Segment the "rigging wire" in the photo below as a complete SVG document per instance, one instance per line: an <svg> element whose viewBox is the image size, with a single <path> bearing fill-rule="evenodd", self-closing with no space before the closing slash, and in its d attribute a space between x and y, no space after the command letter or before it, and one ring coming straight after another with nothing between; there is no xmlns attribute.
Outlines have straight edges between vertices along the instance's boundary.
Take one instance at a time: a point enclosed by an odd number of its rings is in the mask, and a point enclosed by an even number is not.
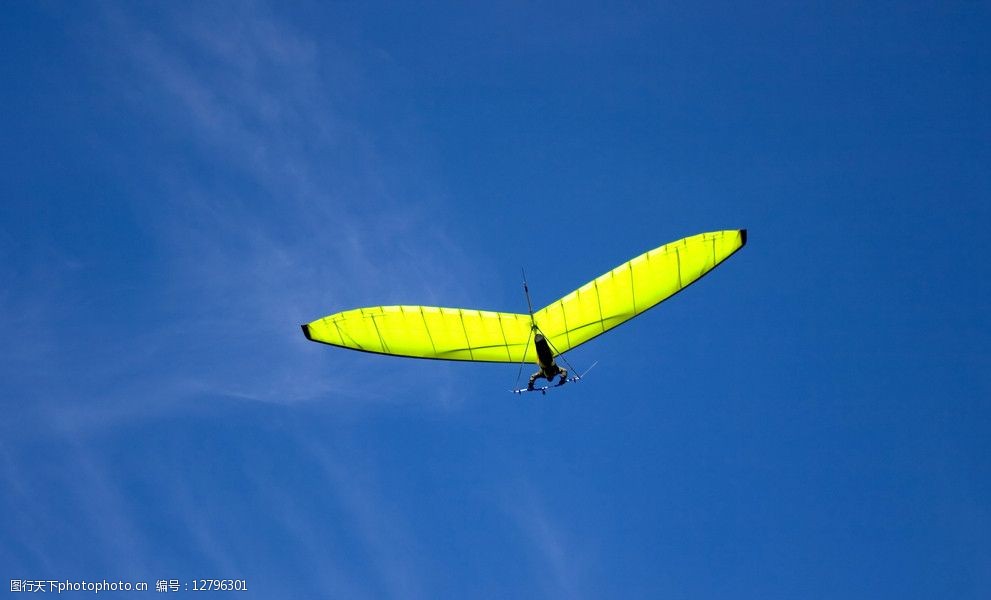
<svg viewBox="0 0 991 600"><path fill-rule="evenodd" d="M533 328L531 328L526 345L525 344L523 356L520 364L517 377L514 385L514 389L519 389L519 383L522 372L523 366L526 360L526 357L530 342L532 338L533 334Z"/></svg>
<svg viewBox="0 0 991 600"><path fill-rule="evenodd" d="M565 363L569 368L574 375L578 375L581 373L576 369L573 366L564 354L559 352L553 344L548 336L544 335L544 338L548 343L557 356L563 359ZM538 329L542 335L543 332Z"/></svg>
<svg viewBox="0 0 991 600"><path fill-rule="evenodd" d="M526 353L529 347L530 342L533 338L534 331L541 333L547 341L556 356L561 357L570 370L575 376L579 375L579 371L573 366L564 354L559 352L550 339L536 324L533 315L533 309L526 278L525 269L521 267L523 279L523 287L527 302L529 314L531 322L531 328L527 343L524 350L523 360L521 361L516 383L517 388L522 372L522 368L526 358Z"/></svg>

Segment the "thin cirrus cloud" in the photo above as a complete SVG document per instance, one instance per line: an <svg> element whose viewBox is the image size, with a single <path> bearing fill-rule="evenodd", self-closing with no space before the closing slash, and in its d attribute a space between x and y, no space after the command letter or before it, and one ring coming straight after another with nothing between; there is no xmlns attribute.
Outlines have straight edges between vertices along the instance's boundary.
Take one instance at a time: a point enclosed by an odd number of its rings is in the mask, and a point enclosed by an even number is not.
<svg viewBox="0 0 991 600"><path fill-rule="evenodd" d="M586 578L582 574L584 563L583 556L587 549L576 531L563 528L546 509L546 502L531 481L518 480L507 488L517 490L512 497L504 496L502 504L506 514L523 535L530 565L547 597L582 598Z"/></svg>
<svg viewBox="0 0 991 600"><path fill-rule="evenodd" d="M303 35L256 3L218 22L204 9L193 15L164 14L153 20L112 7L104 10L100 31L84 34L87 58L108 96L126 108L121 120L163 157L142 157L108 143L108 160L119 172L129 195L126 208L142 223L143 242L154 250L150 276L117 294L128 303L141 306L142 322L121 336L75 342L92 348L90 356L68 356L55 331L47 332L43 315L55 313L74 323L89 317L85 303L69 301L78 290L55 296L45 292L59 285L28 286L15 298L2 298L5 306L29 304L36 309L18 321L15 333L33 332L31 347L50 364L62 363L79 377L51 383L39 403L44 417L61 429L79 429L124 418L155 415L208 396L273 403L334 399L340 404L386 398L387 390L363 382L362 365L346 354L335 357L335 369L329 370L325 354L301 339L297 324L359 303L427 303L449 295L458 272L469 272L432 201L416 203L393 191L390 181L412 173L420 199L435 192L430 177L377 154L375 131L335 108L342 87L355 94L375 93L342 50ZM48 267L47 273L59 280L67 276Z"/></svg>
<svg viewBox="0 0 991 600"><path fill-rule="evenodd" d="M405 401L392 376L366 381L370 367L342 352L327 360L329 350L304 341L297 324L358 303L446 303L485 287L445 229L443 194L427 173L377 153L375 128L336 110L341 85L357 94L377 92L341 50L306 36L255 4L235 18L212 23L206 13L151 19L107 7L99 34L86 37L84 56L107 95L124 108L118 120L158 153L146 156L105 143L106 162L119 171L126 207L142 225L140 241L153 249L137 268L148 276L132 281L92 281L93 288L112 289L124 312L142 316L138 325L94 312L81 282L93 268L54 243L34 283L0 297L4 307L34 306L19 322L3 321L2 326L33 340L30 366L59 372L31 389L32 400L15 408L12 421L33 422L21 431L45 431L34 442L24 433L4 456L5 515L31 515L37 522L7 522L24 547L3 549L13 565L165 574L176 565L158 558L161 547L182 546L175 554L225 572L240 572L260 554L271 558L270 579L296 574L296 585L351 597L420 597L431 586L422 573L430 564L414 518L391 500L395 484L358 441L345 454L367 466L358 469L322 438L298 439L268 432L253 420L275 406L315 400L326 406ZM561 548L561 535L537 505L512 511L533 548L533 570L548 573L545 585L550 593L574 592L573 569ZM253 407L228 437L216 437L213 421L196 420L200 406L216 402L238 420L238 401ZM414 373L423 387L449 375L445 365L391 361L384 367L395 373ZM68 544L57 543L65 528L38 516L62 511L83 523ZM55 469L26 471L35 443ZM411 176L414 198L439 198L418 203L395 191L395 180ZM75 339L65 339L50 320L84 324ZM99 550L89 560L69 555L87 539ZM456 392L445 390L419 402L454 402ZM240 467L245 473L214 480L215 473ZM62 498L43 490L71 490Z"/></svg>

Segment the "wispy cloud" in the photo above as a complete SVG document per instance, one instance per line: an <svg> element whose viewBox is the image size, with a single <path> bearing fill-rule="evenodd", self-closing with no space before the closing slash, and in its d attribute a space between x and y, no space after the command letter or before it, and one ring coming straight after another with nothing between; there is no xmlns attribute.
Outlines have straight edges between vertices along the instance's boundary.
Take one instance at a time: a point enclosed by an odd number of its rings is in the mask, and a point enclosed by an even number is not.
<svg viewBox="0 0 991 600"><path fill-rule="evenodd" d="M249 3L219 14L214 6L162 7L152 18L131 7L106 7L99 25L80 37L95 73L126 110L119 119L147 139L157 154L143 158L110 146L111 162L133 192L130 209L141 223L154 257L151 276L119 296L141 307L142 321L102 339L77 338L68 342L88 354L71 356L51 323L53 313L63 321L78 322L91 317L72 289L60 293L58 284L25 284L16 297L0 297L2 305L20 318L0 321L0 329L26 342L19 353L34 368L67 367L59 381L49 381L37 405L37 416L65 430L160 413L209 396L278 403L313 401L349 404L389 395L364 381L383 369L413 372L397 363L369 365L347 354L316 347L302 339L297 324L362 303L452 303L463 296L464 278L473 271L445 231L443 203L418 203L393 188L411 173L417 198L437 197L428 176L381 154L375 131L339 107L360 104L362 96L377 93L360 60L326 39L315 39L293 27L262 3Z"/></svg>
<svg viewBox="0 0 991 600"><path fill-rule="evenodd" d="M529 543L528 550L537 578L547 597L556 598L583 598L583 572L585 549L573 531L568 531L552 517L536 490L530 484L522 484L517 487L517 493L504 499L505 510L512 518Z"/></svg>
<svg viewBox="0 0 991 600"><path fill-rule="evenodd" d="M141 573L147 571L148 544L139 524L134 518L134 503L124 495L116 477L105 461L85 443L69 442L58 445L57 460L48 460L46 470L25 469L23 453L0 447L0 461L5 489L10 495L5 498L4 529L22 545L19 552L12 552L4 563L21 569L25 564L46 569L52 573L65 572L59 565L60 560L64 560L62 544L71 544L80 538L86 538L86 545L93 553L79 560L76 565L116 569L130 573ZM46 448L45 455L51 456L52 448ZM29 573L19 573L20 577L30 577ZM66 520L74 526L67 528Z"/></svg>
<svg viewBox="0 0 991 600"><path fill-rule="evenodd" d="M0 520L16 515L19 522L16 527L35 532L34 536L7 536L0 544L0 558L4 564L13 566L28 561L50 571L55 567L44 542L37 534L41 525L36 514L23 510L23 507L28 506L37 501L36 491L21 466L20 462L3 441L0 441L0 474L2 478L4 494L0 496L0 505L3 509L0 513L4 515ZM6 531L14 531L15 527L13 523L4 523Z"/></svg>
<svg viewBox="0 0 991 600"><path fill-rule="evenodd" d="M232 450L233 454L221 458L225 443L193 441L213 428L209 422L189 423L189 434L153 433L155 425L135 427L156 439L156 444L129 452L130 460L120 461L119 436L61 442L44 447L45 470L23 468L29 450L8 447L0 442L0 481L7 493L0 495L0 523L9 534L0 544L0 556L13 577L101 576L109 572L125 578L173 576L195 564L197 571L224 577L248 578L254 588L274 590L283 578L292 577L290 588L349 598L422 597L416 570L417 544L404 530L403 522L376 493L368 474L354 472L320 442L267 430L254 420L244 426L268 449L299 463L290 469L248 444ZM205 451L205 466L190 469L188 456L167 449L180 447L192 452ZM231 472L222 478L208 466L216 464ZM282 547L285 557L270 557L274 547ZM80 546L90 551L84 556L73 556ZM362 559L348 559L347 554L361 553ZM342 515L341 523L325 514ZM178 555L168 549L183 548Z"/></svg>
<svg viewBox="0 0 991 600"><path fill-rule="evenodd" d="M424 208L392 195L387 182L395 166L377 156L373 137L334 108L343 88L357 95L370 92L339 50L323 42L319 45L278 20L264 6L257 5L219 28L207 17L177 21L168 38L187 42L178 52L148 30L137 35L134 67L176 103L174 109L155 115L166 123L177 121L194 140L205 163L227 168L247 184L226 190L180 170L162 169L169 209L160 230L177 276L171 288L173 304L191 300L204 309L185 314L220 348L229 348L247 369L233 368L227 377L205 376L201 382L233 396L283 402L321 397L355 387L356 381L344 373L359 370L344 358L345 369L329 379L319 355L302 342L294 325L346 306L347 289L362 288L383 302L400 301L396 291L405 290L403 298L437 296L438 289L455 287L458 251ZM130 23L122 27L130 34L141 27ZM196 56L195 66L182 58Z"/></svg>
<svg viewBox="0 0 991 600"><path fill-rule="evenodd" d="M45 515L47 508L31 504L43 486L70 491L71 514L121 538L97 535L103 562L123 571L144 572L157 566L151 546L154 529L135 515L156 513L187 535L191 552L220 571L236 571L238 557L222 520L204 510L203 501L214 511L228 499L192 491L182 476L184 452L169 448L160 463L147 450L148 465L139 472L100 452L103 443L125 443L113 436L176 417L200 414L206 404L244 400L263 412L266 404L318 402L335 410L351 410L356 404L413 401L395 392L395 372L431 387L448 369L432 361L429 368L331 350L303 340L298 324L356 304L407 302L443 304L462 298L471 269L445 231L442 204L412 202L394 189L411 168L380 155L375 134L337 107L373 91L355 60L329 42L308 37L260 4L242 4L236 14L213 15L211 7L163 8L151 19L131 7L107 7L100 23L80 45L98 78L121 102L120 120L157 151L153 158L110 147L108 160L132 194L127 208L141 225L141 242L149 245L145 276L120 286L119 302L140 318L105 326L79 281L96 288L117 283L93 280L95 270L53 247L49 255L31 258L45 267L19 279L17 291L0 290L0 307L18 319L0 318L0 334L24 341L21 362L33 372L19 377L16 388L32 401L5 399L11 413L4 429L18 443L71 448L45 475L19 473L25 453L2 457L9 514ZM307 442L318 483L328 489L347 518L347 533L365 553L377 583L358 582L312 526L312 508L262 477L252 480L250 507L271 516L276 537L293 539L306 571L329 575L335 592L345 597L422 596L415 537L405 530L403 517L378 495L373 473L356 473L319 442ZM50 525L32 557L20 556L18 564L70 563L51 548L64 525ZM133 485L158 491L166 509L141 506ZM418 198L430 197L430 177L418 174ZM18 241L1 238L0 251L14 253ZM17 527L17 537L30 538L28 529ZM65 330L65 324L92 323Z"/></svg>
<svg viewBox="0 0 991 600"><path fill-rule="evenodd" d="M359 473L346 467L327 447L311 439L306 445L322 469L321 475L337 495L337 499L349 517L348 523L360 542L366 549L387 597L396 598L418 598L424 596L418 574L419 565L416 557L421 554L413 537L406 529L401 516L389 508L376 494L368 472Z"/></svg>

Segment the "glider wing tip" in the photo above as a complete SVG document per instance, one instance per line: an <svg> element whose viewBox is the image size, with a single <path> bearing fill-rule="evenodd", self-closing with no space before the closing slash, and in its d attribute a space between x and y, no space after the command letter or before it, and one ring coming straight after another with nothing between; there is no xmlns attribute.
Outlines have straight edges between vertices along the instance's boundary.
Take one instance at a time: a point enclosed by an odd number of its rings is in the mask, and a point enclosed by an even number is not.
<svg viewBox="0 0 991 600"><path fill-rule="evenodd" d="M747 241L747 228L746 230L745 228L740 230L741 240L741 246L746 245Z"/></svg>
<svg viewBox="0 0 991 600"><path fill-rule="evenodd" d="M313 341L308 324L302 324L301 327L302 330L304 335L308 340Z"/></svg>

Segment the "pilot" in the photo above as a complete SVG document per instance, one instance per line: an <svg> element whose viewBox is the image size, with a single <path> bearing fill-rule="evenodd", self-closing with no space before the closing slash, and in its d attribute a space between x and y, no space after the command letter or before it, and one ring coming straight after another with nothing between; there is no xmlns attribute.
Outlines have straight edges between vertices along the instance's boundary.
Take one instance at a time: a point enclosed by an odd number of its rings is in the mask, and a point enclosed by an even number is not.
<svg viewBox="0 0 991 600"><path fill-rule="evenodd" d="M540 369L530 376L527 389L533 391L536 378L543 378L550 382L558 375L561 377L556 385L564 385L568 380L568 371L559 367L556 363L552 352L547 341L541 333L536 333L534 340L537 356L537 363Z"/></svg>

